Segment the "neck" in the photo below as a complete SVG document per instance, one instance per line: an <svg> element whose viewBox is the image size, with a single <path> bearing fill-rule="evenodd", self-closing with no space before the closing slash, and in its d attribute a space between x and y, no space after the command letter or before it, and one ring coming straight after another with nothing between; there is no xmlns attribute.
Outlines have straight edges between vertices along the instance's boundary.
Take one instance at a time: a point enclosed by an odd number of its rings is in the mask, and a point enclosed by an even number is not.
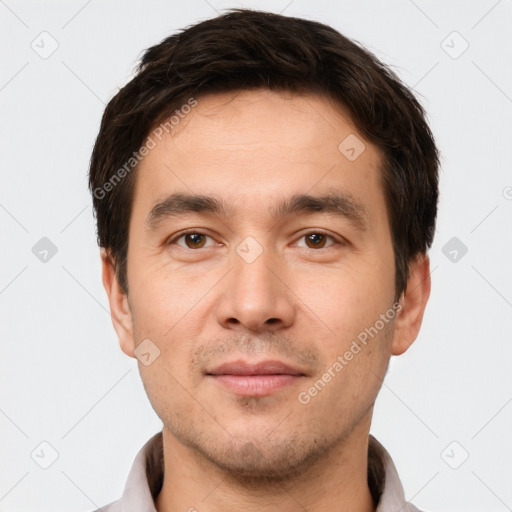
<svg viewBox="0 0 512 512"><path fill-rule="evenodd" d="M158 512L217 512L236 509L252 512L264 510L268 512L295 512L299 510L337 512L349 511L358 512L375 512L375 507L368 485L367 473L368 463L368 440L370 421L370 416L359 423L348 436L335 445L319 460L299 473L279 481L242 481L234 475L230 475L211 462L206 460L192 448L182 445L167 428L163 428L164 476L163 486L155 502Z"/></svg>

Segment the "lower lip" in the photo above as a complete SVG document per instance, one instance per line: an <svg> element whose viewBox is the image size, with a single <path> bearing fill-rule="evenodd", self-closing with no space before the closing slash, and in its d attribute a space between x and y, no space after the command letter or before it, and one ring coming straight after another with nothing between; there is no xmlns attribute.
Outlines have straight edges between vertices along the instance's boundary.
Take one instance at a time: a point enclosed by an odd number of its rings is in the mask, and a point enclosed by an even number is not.
<svg viewBox="0 0 512 512"><path fill-rule="evenodd" d="M247 396L266 396L297 382L302 378L302 376L285 374L276 374L272 375L209 375L230 391L238 395Z"/></svg>

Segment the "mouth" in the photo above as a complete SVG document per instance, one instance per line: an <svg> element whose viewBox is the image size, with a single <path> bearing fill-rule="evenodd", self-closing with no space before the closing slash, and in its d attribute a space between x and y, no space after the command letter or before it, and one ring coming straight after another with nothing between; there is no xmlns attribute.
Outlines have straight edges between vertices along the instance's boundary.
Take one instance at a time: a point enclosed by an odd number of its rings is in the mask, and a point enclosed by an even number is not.
<svg viewBox="0 0 512 512"><path fill-rule="evenodd" d="M239 360L238 361L228 362L205 372L206 377L213 380L231 393L241 396L266 396L291 385L295 384L305 378L306 374L300 369L279 361L263 361L255 364Z"/></svg>

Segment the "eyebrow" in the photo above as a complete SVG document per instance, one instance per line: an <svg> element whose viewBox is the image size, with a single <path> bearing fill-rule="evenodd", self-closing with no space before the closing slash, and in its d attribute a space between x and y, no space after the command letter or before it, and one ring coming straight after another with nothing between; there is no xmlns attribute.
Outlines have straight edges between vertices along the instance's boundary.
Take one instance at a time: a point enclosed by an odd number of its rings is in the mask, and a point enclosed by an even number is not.
<svg viewBox="0 0 512 512"><path fill-rule="evenodd" d="M297 194L281 200L268 210L271 217L276 220L299 214L329 213L349 221L360 231L365 231L369 228L368 213L363 204L358 201L350 194L343 191L337 190L323 195ZM146 221L146 230L155 231L164 220L184 216L190 213L204 213L216 215L226 218L230 215L230 210L223 201L212 196L183 193L175 193L168 196L154 205L148 215Z"/></svg>

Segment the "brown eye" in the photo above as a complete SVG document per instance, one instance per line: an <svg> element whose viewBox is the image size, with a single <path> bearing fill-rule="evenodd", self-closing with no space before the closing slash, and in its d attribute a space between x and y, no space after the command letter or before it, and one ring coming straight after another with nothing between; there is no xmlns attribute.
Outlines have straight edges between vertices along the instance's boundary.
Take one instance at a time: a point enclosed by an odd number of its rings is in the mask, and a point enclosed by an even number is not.
<svg viewBox="0 0 512 512"><path fill-rule="evenodd" d="M177 236L166 243L169 245L176 245L184 249L200 249L209 247L213 245L213 239L209 236L199 232L190 231ZM211 241L208 245L208 238Z"/></svg>
<svg viewBox="0 0 512 512"><path fill-rule="evenodd" d="M305 235L306 245L310 248L316 249L319 248L324 248L325 246L326 240L331 237L329 237L321 233L310 233L312 234Z"/></svg>
<svg viewBox="0 0 512 512"><path fill-rule="evenodd" d="M196 249L201 248L204 246L206 239L205 235L198 233L189 233L184 235L183 236L186 244L188 248L192 249Z"/></svg>

